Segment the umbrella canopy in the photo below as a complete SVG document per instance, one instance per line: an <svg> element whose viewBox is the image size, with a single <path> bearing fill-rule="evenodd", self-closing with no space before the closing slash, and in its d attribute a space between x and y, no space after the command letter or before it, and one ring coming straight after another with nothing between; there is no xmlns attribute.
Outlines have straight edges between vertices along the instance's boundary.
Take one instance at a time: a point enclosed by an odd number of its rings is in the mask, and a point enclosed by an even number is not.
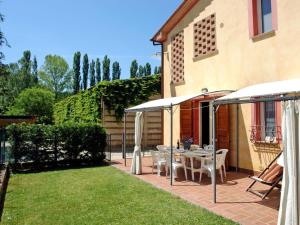
<svg viewBox="0 0 300 225"><path fill-rule="evenodd" d="M135 144L132 161L131 169L131 173L134 174L142 174L141 155L141 144L143 129L143 114L142 112L138 112L136 113L135 122Z"/></svg>

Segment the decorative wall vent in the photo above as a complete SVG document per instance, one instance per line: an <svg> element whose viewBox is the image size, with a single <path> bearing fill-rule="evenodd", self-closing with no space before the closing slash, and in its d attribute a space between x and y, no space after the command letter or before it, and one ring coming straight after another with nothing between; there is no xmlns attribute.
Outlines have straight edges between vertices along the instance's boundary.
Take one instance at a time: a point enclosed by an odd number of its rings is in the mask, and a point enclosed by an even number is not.
<svg viewBox="0 0 300 225"><path fill-rule="evenodd" d="M194 57L197 58L205 56L213 53L216 52L217 48L216 43L216 18L215 14L213 14L209 16L194 24Z"/></svg>
<svg viewBox="0 0 300 225"><path fill-rule="evenodd" d="M184 33L182 30L181 32L177 34L172 38L171 47L171 59L172 71L172 75L171 80L173 84L179 83L184 81Z"/></svg>

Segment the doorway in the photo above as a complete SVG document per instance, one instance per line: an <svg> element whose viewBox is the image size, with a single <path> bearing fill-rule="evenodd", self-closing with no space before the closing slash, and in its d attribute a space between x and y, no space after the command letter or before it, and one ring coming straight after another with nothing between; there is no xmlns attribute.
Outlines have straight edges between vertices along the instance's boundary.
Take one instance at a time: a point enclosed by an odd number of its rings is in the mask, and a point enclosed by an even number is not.
<svg viewBox="0 0 300 225"><path fill-rule="evenodd" d="M209 145L210 143L210 111L209 102L202 102L201 105L201 134L202 146L205 145Z"/></svg>

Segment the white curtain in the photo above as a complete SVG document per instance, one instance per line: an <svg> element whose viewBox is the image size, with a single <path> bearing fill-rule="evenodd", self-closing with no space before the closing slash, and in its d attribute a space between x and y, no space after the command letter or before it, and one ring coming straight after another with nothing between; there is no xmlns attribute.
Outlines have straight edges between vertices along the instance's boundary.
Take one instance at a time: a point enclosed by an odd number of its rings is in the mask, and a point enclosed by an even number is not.
<svg viewBox="0 0 300 225"><path fill-rule="evenodd" d="M300 160L299 147L300 122L299 118L300 100L296 101L288 101L283 103L282 112L282 132L283 148L284 170L283 177L281 194L281 198L278 221L278 225L299 225L299 213L300 201L299 197L300 191L300 175L299 164Z"/></svg>
<svg viewBox="0 0 300 225"><path fill-rule="evenodd" d="M131 169L131 173L134 174L142 174L141 155L141 144L143 129L143 114L142 112L138 112L136 113L135 122L135 144L132 161Z"/></svg>

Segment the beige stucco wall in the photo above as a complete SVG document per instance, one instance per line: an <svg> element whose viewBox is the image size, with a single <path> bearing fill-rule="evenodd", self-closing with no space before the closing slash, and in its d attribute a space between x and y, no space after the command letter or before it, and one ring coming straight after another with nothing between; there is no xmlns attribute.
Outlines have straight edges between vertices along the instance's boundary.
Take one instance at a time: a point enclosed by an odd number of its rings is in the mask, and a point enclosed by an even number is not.
<svg viewBox="0 0 300 225"><path fill-rule="evenodd" d="M300 45L298 41L300 34L300 1L296 0L277 0L278 10L278 29L275 34L255 41L249 38L248 21L248 0L201 0L196 5L173 30L169 33L168 38L164 45L164 97L177 96L201 92L202 88L206 87L209 91L220 90L236 90L252 84L270 81L296 78L300 78ZM262 147L253 145L249 140L249 133L251 122L251 105L244 105L240 107L240 119L239 124L240 140L239 144L240 150L240 167L253 170L261 170L270 160L274 155L274 149L265 150L271 146L264 146L261 152ZM217 44L218 54L198 60L193 60L193 24L211 14L216 12ZM185 67L185 83L178 85L170 84L171 50L171 37L184 29ZM235 109L232 105L231 110L231 138L231 164L235 164L235 140L234 119ZM174 143L179 139L180 126L179 121L179 109L177 109L174 115ZM169 114L165 111L164 122L164 143L169 144Z"/></svg>

